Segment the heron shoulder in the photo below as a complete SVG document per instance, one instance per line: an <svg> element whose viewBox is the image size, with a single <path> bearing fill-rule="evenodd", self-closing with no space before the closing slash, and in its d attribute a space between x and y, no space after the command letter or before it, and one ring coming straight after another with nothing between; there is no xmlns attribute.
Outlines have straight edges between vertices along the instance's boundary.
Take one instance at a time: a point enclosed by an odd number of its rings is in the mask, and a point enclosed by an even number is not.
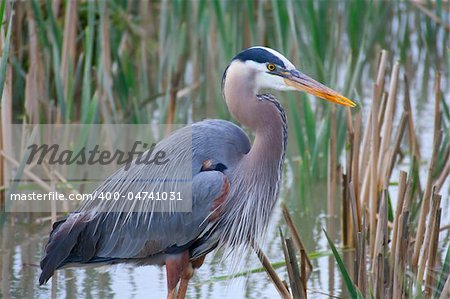
<svg viewBox="0 0 450 299"><path fill-rule="evenodd" d="M216 149L214 144L228 147L229 146L234 147L235 150L243 154L248 153L251 147L250 139L244 130L235 124L229 121L217 119L205 119L205 120L192 124L193 130L193 145L201 146L201 143L206 143L214 149Z"/></svg>

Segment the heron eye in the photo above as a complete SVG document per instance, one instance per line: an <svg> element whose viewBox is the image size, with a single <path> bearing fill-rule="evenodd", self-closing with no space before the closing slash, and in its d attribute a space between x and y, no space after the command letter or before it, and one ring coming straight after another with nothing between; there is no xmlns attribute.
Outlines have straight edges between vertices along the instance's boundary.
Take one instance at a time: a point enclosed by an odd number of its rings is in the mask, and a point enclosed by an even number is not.
<svg viewBox="0 0 450 299"><path fill-rule="evenodd" d="M276 68L276 66L275 65L270 63L270 64L267 65L267 69L270 71L274 71Z"/></svg>

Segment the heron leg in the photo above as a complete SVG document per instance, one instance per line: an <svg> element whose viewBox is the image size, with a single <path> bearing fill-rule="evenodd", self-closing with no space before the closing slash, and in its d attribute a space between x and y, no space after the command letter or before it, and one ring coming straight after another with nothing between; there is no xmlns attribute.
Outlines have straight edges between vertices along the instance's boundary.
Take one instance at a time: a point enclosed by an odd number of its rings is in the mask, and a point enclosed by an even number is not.
<svg viewBox="0 0 450 299"><path fill-rule="evenodd" d="M168 291L167 299L175 299L175 288L172 288L174 289Z"/></svg>
<svg viewBox="0 0 450 299"><path fill-rule="evenodd" d="M170 255L167 257L165 262L166 266L167 282L168 293L167 298L170 299L175 299L175 289L183 273L190 263L189 260L189 254L188 250L178 254Z"/></svg>
<svg viewBox="0 0 450 299"><path fill-rule="evenodd" d="M181 280L180 285L178 289L177 299L184 299L186 295L188 284L194 273L195 269L197 269L203 264L205 257L206 256L203 256L199 258L191 262L190 261L187 267L186 267L181 277Z"/></svg>
<svg viewBox="0 0 450 299"><path fill-rule="evenodd" d="M192 267L192 263L189 262L188 266L185 269L181 277L181 280L180 285L178 289L177 295L177 299L184 299L186 295L188 285L189 281L192 277L194 273L194 268Z"/></svg>

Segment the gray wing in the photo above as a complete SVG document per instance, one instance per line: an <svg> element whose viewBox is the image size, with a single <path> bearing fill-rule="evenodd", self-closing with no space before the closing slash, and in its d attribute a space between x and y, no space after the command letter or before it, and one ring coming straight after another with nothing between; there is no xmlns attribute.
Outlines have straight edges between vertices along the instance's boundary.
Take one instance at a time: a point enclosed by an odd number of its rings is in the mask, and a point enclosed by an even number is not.
<svg viewBox="0 0 450 299"><path fill-rule="evenodd" d="M231 122L219 120L205 120L178 130L158 143L153 152L163 151L167 154L168 162L162 165L149 165L132 163L129 169L123 168L117 171L95 190L93 194L102 194L108 192L118 193L126 195L130 193L168 191L185 191L187 196L190 197L191 184L192 180L201 170L204 162L208 160L215 165L220 163L225 165L230 172L240 160L250 149L250 143L246 134L238 127ZM113 212L141 212L190 210L191 206L189 201L174 202L170 207L164 201L137 201L121 200L115 201L94 200L85 202L79 211ZM188 203L187 208L182 205Z"/></svg>
<svg viewBox="0 0 450 299"><path fill-rule="evenodd" d="M193 201L192 212L160 213L154 213L152 217L149 221L145 222L138 218L143 214L138 214L131 216L129 220L116 219L124 214L105 214L101 227L96 228L91 232L94 234L100 232L101 237L96 243L97 250L93 254L97 257L120 258L124 259L129 258L146 258L161 252L170 253L183 250L191 244L202 232L208 224L208 216L213 210L213 201L218 198L226 191L227 177L222 173L218 171L205 171L194 176L192 186L194 199ZM117 221L121 224L116 225Z"/></svg>
<svg viewBox="0 0 450 299"><path fill-rule="evenodd" d="M191 177L192 211L174 213L170 211L162 212L154 212L155 206L147 204L135 205L129 202L108 202L109 206L100 201L92 201L84 205L77 211L64 220L55 223L46 248L46 254L41 263L42 273L40 279L41 283L47 281L56 269L68 263L108 262L123 259L143 259L162 253L170 253L189 248L204 232L210 221L208 217L213 209L214 200L223 195L227 181L227 171L232 171L233 167L250 150L250 143L247 136L240 128L229 122L217 120L207 120L179 130L160 142L156 148L174 151L173 160L162 168L135 164L126 172L122 169L115 173L96 190L106 190L125 193L131 191L144 190L153 191L162 189L161 185L153 181L149 182L148 178L168 179L176 175ZM214 164L222 164L227 167L226 171L202 171L202 164L208 159ZM164 188L172 187L177 188L179 183L168 180ZM181 166L188 166L189 176ZM187 147L190 149L190 153L181 150Z"/></svg>

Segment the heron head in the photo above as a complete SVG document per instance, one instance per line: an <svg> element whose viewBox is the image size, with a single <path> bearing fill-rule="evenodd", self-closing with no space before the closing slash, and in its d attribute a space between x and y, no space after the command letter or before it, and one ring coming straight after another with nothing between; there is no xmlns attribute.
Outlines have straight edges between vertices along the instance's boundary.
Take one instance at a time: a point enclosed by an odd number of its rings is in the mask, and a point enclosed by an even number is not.
<svg viewBox="0 0 450 299"><path fill-rule="evenodd" d="M301 90L318 97L341 105L352 107L357 106L354 102L348 99L337 92L327 87L299 71L295 67L290 61L277 51L266 47L257 46L246 49L234 57L232 62L244 63L246 69L251 69L253 76L256 91L265 88L280 90Z"/></svg>

